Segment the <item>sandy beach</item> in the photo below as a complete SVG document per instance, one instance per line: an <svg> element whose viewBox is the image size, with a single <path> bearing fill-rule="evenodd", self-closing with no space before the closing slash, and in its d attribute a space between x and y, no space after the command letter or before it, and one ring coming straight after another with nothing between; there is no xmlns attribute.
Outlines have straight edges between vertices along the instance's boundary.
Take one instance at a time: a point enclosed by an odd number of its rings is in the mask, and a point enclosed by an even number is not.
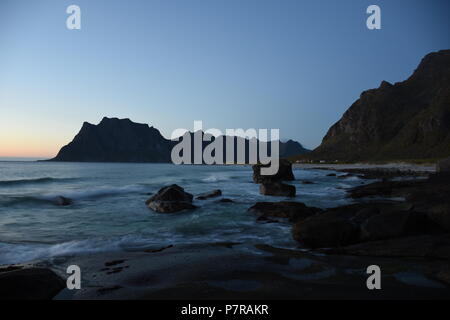
<svg viewBox="0 0 450 320"><path fill-rule="evenodd" d="M397 163L375 164L364 163L346 164L332 164L310 163L294 163L292 168L303 169L326 169L339 171L354 170L356 169L361 170L391 170L408 171L417 172L432 173L436 171L436 166L430 164L426 165L422 165L407 163Z"/></svg>

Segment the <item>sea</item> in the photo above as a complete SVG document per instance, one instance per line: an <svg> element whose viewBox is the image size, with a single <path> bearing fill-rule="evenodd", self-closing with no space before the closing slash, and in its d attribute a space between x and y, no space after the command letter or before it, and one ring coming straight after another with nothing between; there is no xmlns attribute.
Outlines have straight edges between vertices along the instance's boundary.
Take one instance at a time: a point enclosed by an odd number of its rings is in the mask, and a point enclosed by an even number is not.
<svg viewBox="0 0 450 320"><path fill-rule="evenodd" d="M0 264L20 263L62 256L114 251L132 251L181 244L200 244L220 242L234 242L252 244L262 243L285 248L294 248L296 244L291 235L291 226L288 222L272 223L258 222L253 214L247 212L248 208L259 201L298 201L310 206L325 208L346 204L352 201L346 197L346 190L366 182L356 177L340 178L327 175L334 171L293 169L296 180L291 183L298 189L296 198L272 197L259 194L259 186L252 181L252 170L250 166L222 166L124 163L77 163L18 161L9 159L9 161L0 161ZM161 188L171 184L177 184L194 195L217 189L222 189L222 197L232 199L233 203L218 203L216 198L205 200L194 200L194 204L201 207L195 210L170 214L155 213L145 205L145 201ZM58 195L73 199L73 204L68 206L58 206L53 202ZM306 179L314 184L302 184Z"/></svg>

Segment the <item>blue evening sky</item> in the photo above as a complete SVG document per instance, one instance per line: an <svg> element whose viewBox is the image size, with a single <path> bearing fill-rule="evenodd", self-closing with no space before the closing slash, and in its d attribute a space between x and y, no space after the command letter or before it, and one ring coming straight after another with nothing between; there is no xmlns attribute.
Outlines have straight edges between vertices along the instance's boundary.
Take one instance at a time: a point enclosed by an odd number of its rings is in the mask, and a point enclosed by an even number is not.
<svg viewBox="0 0 450 320"><path fill-rule="evenodd" d="M77 133L84 121L98 123L103 116L127 118L155 126L168 138L175 128L192 129L194 120L203 120L204 128L279 128L282 139L296 139L311 149L318 146L327 130L358 97L361 91L378 86L383 79L392 82L403 81L412 73L424 55L432 51L450 48L450 1L400 0L276 0L69 0L0 0L0 156L52 156ZM380 5L382 12L382 29L371 31L366 28L366 8L372 4ZM65 9L73 3L81 7L81 30L67 30Z"/></svg>

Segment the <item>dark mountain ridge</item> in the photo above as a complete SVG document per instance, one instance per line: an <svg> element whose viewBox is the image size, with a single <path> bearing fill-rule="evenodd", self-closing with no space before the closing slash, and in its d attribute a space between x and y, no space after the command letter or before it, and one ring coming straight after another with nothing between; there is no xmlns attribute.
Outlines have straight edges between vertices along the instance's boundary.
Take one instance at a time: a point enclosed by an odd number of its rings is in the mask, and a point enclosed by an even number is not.
<svg viewBox="0 0 450 320"><path fill-rule="evenodd" d="M148 162L160 163L171 162L171 153L172 149L178 142L164 138L158 129L147 125L133 122L129 119L108 118L104 117L98 125L93 125L85 121L80 131L69 144L61 148L56 157L48 161L87 162ZM280 142L280 157L285 157L308 152L301 144L295 141L290 140L285 143ZM246 147L246 162L249 162L248 150L249 140L237 137L234 138L235 146L238 139L243 139ZM203 142L202 151L210 142ZM226 150L224 138L224 155ZM189 134L193 137L193 132Z"/></svg>
<svg viewBox="0 0 450 320"><path fill-rule="evenodd" d="M383 81L378 88L364 91L359 98L344 114L341 119L329 129L320 146L305 157L309 159L340 160L349 161L372 160L393 160L439 158L450 156L450 50L443 50L426 55L412 75L405 81L393 84Z"/></svg>

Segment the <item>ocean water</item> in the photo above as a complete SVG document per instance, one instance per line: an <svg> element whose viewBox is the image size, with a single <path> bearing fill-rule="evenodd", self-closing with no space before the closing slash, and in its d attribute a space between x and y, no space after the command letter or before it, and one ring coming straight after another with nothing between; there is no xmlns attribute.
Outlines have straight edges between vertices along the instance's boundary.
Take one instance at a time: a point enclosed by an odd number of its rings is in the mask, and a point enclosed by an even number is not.
<svg viewBox="0 0 450 320"><path fill-rule="evenodd" d="M293 170L297 180L292 182L297 188L297 198L291 199L259 195L259 186L252 182L252 171L250 166L177 166L170 164L79 163L63 163L10 161L0 163L0 264L18 263L39 259L45 259L68 255L121 250L138 250L180 244L220 242L226 241L250 243L264 243L282 247L292 247L296 245L291 236L291 227L289 223L258 223L254 216L246 211L257 201L272 201L291 200L303 202L310 206L331 207L351 202L345 196L345 190L364 182L357 177L345 178L327 177L330 171L318 170ZM194 200L201 208L193 211L171 214L158 214L146 208L145 201L162 187L175 183L183 187L187 191L195 195L215 189L221 189L224 197L232 199L235 203L217 203L215 198L204 201ZM75 200L73 205L63 207L55 205L52 200L59 195ZM302 184L300 180L310 180L315 184Z"/></svg>

